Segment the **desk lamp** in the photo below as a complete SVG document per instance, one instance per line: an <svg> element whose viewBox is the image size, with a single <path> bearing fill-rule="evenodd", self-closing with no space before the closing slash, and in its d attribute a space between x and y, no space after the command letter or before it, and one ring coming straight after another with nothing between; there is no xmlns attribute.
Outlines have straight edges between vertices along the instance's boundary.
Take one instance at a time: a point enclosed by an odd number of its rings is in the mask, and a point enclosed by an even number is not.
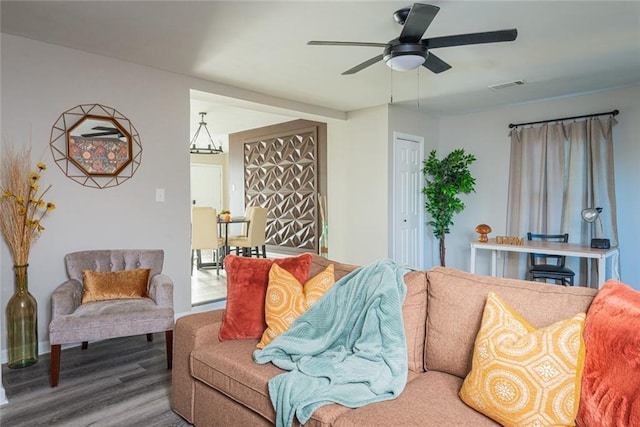
<svg viewBox="0 0 640 427"><path fill-rule="evenodd" d="M598 237L598 233L596 229L596 238L592 238L591 243L591 248L604 249L610 249L610 240L601 237L604 234L602 222L599 216L602 211L602 207L596 207L594 208L589 208L583 209L581 214L584 221L588 223L593 223L598 220L600 224L600 237Z"/></svg>

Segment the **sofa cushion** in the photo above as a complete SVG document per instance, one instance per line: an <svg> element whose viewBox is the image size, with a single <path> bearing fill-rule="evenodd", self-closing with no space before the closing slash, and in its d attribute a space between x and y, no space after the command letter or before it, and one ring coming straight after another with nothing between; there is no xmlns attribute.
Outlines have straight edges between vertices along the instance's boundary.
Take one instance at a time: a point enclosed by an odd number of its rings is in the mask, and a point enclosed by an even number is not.
<svg viewBox="0 0 640 427"><path fill-rule="evenodd" d="M567 287L536 282L476 275L445 267L435 267L427 272L428 285L428 312L425 363L427 370L436 370L448 373L464 378L470 370L475 338L479 330L487 294L491 291L496 293L535 328L541 328L581 312L586 312L597 290L580 287Z"/></svg>
<svg viewBox="0 0 640 427"><path fill-rule="evenodd" d="M219 340L245 339L260 338L267 326L265 320L265 298L268 281L269 270L274 262L289 272L300 282L304 282L308 279L312 258L312 254L307 253L294 257L275 259L250 258L231 255L226 256L224 262L227 275L227 299L225 311L218 336Z"/></svg>
<svg viewBox="0 0 640 427"><path fill-rule="evenodd" d="M285 371L281 370L272 364L257 365L253 360L252 355L258 340L232 340L219 343L214 346L204 346L193 351L190 358L192 377L212 387L267 419L275 424L275 413L268 392L268 381L274 376ZM350 409L333 404L322 407L315 411L309 424L330 425L335 418Z"/></svg>
<svg viewBox="0 0 640 427"><path fill-rule="evenodd" d="M462 383L461 379L455 376L433 371L412 375L403 392L396 399L372 404L349 411L342 415L333 423L333 427L390 426L418 426L425 427L466 426L481 427L488 426L495 427L500 425L490 419L470 408L459 399L458 392Z"/></svg>
<svg viewBox="0 0 640 427"><path fill-rule="evenodd" d="M586 349L586 355L582 381L582 387L579 411L576 421L580 427L601 427L640 426L640 293L617 281L609 280L595 298L587 315L584 334Z"/></svg>
<svg viewBox="0 0 640 427"><path fill-rule="evenodd" d="M51 344L63 344L97 340L172 330L174 323L174 312L172 307L159 307L150 299L144 298L142 299L125 299L93 302L81 305L73 313L55 318L49 323L49 340Z"/></svg>
<svg viewBox="0 0 640 427"><path fill-rule="evenodd" d="M336 281L338 280L352 271L358 268L358 266L354 265L337 262L323 257L316 254L312 254L311 266L310 268L309 277L315 276L325 269L330 265L334 265L334 276Z"/></svg>
<svg viewBox="0 0 640 427"><path fill-rule="evenodd" d="M424 271L415 271L405 274L404 279L406 287L406 294L404 302L402 306L402 310L408 357L408 368L410 372L416 372L420 373L424 372L424 349L425 343L427 308L427 278Z"/></svg>
<svg viewBox="0 0 640 427"><path fill-rule="evenodd" d="M325 294L324 293L335 283L333 265L329 265L326 269L309 279L306 283L302 284L292 275L274 263L271 267L269 274L269 283L267 288L265 304L265 318L267 326L257 347L262 349L276 337L289 329L290 325L303 313Z"/></svg>
<svg viewBox="0 0 640 427"><path fill-rule="evenodd" d="M584 344L582 338L585 312L540 329L534 328L495 293L490 292L484 310L481 328L476 338L471 371L464 381L459 394L463 401L473 408L506 426L541 425L572 425L575 419L580 393L580 382L584 357Z"/></svg>

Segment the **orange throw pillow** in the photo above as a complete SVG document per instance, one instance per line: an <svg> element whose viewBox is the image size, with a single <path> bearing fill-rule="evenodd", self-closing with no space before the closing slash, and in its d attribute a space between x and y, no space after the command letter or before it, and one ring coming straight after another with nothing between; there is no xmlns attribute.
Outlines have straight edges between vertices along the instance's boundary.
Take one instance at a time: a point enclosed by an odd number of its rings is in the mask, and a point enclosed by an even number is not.
<svg viewBox="0 0 640 427"><path fill-rule="evenodd" d="M271 265L275 263L290 273L300 282L305 282L308 278L312 260L312 255L308 253L294 257L275 259L250 258L232 255L228 255L224 258L224 262L227 278L227 299L226 306L218 336L218 339L222 341L226 340L260 338L267 326L265 322L265 299Z"/></svg>
<svg viewBox="0 0 640 427"><path fill-rule="evenodd" d="M263 348L279 335L286 331L295 320L318 300L322 297L327 290L335 283L334 274L334 267L331 263L327 268L309 280L303 285L291 274L274 263L269 271L269 281L267 289L265 307L267 328L262 335L261 341L257 344L257 348Z"/></svg>
<svg viewBox="0 0 640 427"><path fill-rule="evenodd" d="M127 270L103 272L88 270L83 270L83 291L81 303L117 299L145 298L148 297L147 292L150 269L135 269L131 270Z"/></svg>
<svg viewBox="0 0 640 427"><path fill-rule="evenodd" d="M615 427L640 426L640 292L636 291L624 284L610 279L596 295L588 311L585 324L584 337L586 352L582 381L580 403L576 423L582 427Z"/></svg>

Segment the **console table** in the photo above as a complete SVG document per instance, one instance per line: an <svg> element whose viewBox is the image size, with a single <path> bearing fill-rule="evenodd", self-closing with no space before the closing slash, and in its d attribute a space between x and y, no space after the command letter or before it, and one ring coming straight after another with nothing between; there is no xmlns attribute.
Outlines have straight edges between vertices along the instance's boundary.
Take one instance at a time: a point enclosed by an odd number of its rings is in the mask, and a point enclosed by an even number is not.
<svg viewBox="0 0 640 427"><path fill-rule="evenodd" d="M497 276L497 252L540 253L554 255L561 255L572 257L588 258L597 260L598 272L598 288L602 287L606 279L606 259L618 254L618 248L614 247L607 249L595 249L585 245L570 243L549 242L541 241L531 241L525 240L523 246L504 244L498 244L494 238L485 243L474 241L470 242L471 251L470 260L470 271L475 274L477 250L491 250L491 276ZM613 273L612 276L618 278L617 263L613 261L612 266Z"/></svg>

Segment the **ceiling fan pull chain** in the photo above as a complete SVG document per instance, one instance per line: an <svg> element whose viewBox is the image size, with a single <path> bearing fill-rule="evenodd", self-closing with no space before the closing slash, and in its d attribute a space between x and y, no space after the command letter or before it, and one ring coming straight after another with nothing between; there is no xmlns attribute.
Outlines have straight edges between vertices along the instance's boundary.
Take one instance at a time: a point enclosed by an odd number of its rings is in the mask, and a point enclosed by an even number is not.
<svg viewBox="0 0 640 427"><path fill-rule="evenodd" d="M390 104L393 104L393 69L390 68L390 92L391 90L390 97Z"/></svg>
<svg viewBox="0 0 640 427"><path fill-rule="evenodd" d="M418 66L416 74L417 78L417 97L416 95L417 109L419 112L420 108L420 69Z"/></svg>

